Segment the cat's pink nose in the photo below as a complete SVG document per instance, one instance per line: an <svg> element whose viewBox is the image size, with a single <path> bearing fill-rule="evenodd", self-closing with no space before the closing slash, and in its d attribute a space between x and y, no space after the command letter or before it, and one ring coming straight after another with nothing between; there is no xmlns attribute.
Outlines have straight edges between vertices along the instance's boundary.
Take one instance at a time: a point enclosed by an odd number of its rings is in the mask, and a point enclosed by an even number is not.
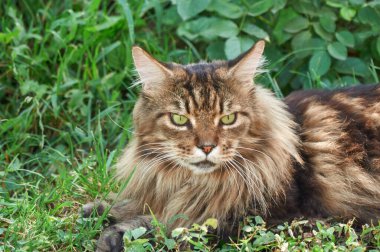
<svg viewBox="0 0 380 252"><path fill-rule="evenodd" d="M216 145L203 145L200 147L205 154L209 154L215 146Z"/></svg>

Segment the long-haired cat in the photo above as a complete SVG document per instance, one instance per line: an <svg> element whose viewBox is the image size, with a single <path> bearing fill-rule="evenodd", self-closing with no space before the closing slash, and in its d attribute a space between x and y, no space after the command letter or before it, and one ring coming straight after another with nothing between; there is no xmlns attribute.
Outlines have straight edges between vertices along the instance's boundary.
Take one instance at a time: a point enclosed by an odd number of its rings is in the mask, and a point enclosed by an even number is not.
<svg viewBox="0 0 380 252"><path fill-rule="evenodd" d="M265 42L259 41L247 52L232 61L219 61L186 65L158 62L139 47L134 47L132 52L142 91L133 111L135 134L117 163L117 176L121 181L131 178L121 195L122 201L111 207L110 212L117 222L103 231L97 243L98 251L117 251L122 249L122 232L141 226L149 227L151 218L148 206L158 219L173 228L202 222L211 217L218 219L220 234L231 234L241 218L247 215L260 215L269 220L286 220L299 216L318 218L330 216L348 218L354 217L364 222L380 220L380 85L359 86L332 91L301 91L291 94L284 100L279 100L268 90L253 82L254 75L259 72ZM100 214L106 209L104 203L92 203L84 207L85 216L95 207ZM188 217L172 220L178 213Z"/></svg>

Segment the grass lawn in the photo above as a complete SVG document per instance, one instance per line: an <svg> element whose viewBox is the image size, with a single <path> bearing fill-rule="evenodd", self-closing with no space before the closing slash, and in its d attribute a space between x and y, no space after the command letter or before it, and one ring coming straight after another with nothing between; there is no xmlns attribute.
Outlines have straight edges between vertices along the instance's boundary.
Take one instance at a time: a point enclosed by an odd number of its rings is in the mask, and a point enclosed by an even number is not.
<svg viewBox="0 0 380 252"><path fill-rule="evenodd" d="M146 12L144 16L139 15L144 7L143 1L54 1L2 0L0 9L0 251L93 251L97 237L102 229L103 218L82 218L77 214L82 204L98 199L106 198L111 192L117 192L119 186L113 179L112 166L131 135L132 127L131 112L138 93L138 88L130 88L133 78L131 48L132 44L139 44L161 60L174 60L184 63L197 60L201 57L188 47L186 41L181 41L170 27L160 26L160 19L152 12ZM178 249L178 243L184 237L197 249L205 251L218 248L223 251L233 251L241 249L248 251L259 250L313 249L313 251L348 250L363 251L380 249L380 226L367 226L362 230L354 230L350 223L338 224L309 223L298 221L267 229L260 218L250 218L244 227L239 241L216 245L211 241L216 239L204 233L204 227L195 226L190 230L181 230L182 236L175 233L172 237L156 230L150 244L141 234L145 231L140 229L124 238L131 250L160 250ZM269 76L270 83L275 84L274 80Z"/></svg>

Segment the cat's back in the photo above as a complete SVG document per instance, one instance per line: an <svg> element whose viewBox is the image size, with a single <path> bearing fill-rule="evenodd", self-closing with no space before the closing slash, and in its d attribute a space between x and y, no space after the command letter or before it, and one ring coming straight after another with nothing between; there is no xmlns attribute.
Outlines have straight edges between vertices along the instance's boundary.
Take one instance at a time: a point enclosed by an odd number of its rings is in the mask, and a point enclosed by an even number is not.
<svg viewBox="0 0 380 252"><path fill-rule="evenodd" d="M298 170L296 177L300 192L300 204L307 208L305 215L332 215L346 217L355 216L366 221L380 219L380 85L362 85L332 91L312 90L295 92L286 97L285 101L299 126L298 131L302 142L300 151L305 162L304 166Z"/></svg>
<svg viewBox="0 0 380 252"><path fill-rule="evenodd" d="M340 124L347 121L353 127L358 126L363 130L362 134L371 132L370 136L379 139L380 121L380 84L376 85L363 85L333 90L313 90L297 91L292 93L284 99L289 108L290 112L294 115L297 122L303 125L313 127L312 122L321 122L321 120L334 118L333 122ZM333 126L332 121L330 126Z"/></svg>

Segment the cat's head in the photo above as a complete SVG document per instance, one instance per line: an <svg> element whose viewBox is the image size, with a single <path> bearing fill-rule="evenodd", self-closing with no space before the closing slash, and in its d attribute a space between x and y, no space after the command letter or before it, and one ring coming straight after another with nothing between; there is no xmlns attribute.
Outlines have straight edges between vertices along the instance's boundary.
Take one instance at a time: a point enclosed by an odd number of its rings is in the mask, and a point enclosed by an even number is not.
<svg viewBox="0 0 380 252"><path fill-rule="evenodd" d="M249 50L234 60L184 65L160 62L138 47L134 47L132 52L137 72L139 76L139 82L142 86L142 92L134 110L135 133L138 140L136 155L140 155L142 159L149 156L159 162L165 163L183 169L189 169L197 174L202 174L212 172L218 169L225 169L236 162L236 157L246 150L248 141L253 141L254 137L250 131L255 126L260 127L259 113L257 112L256 87L252 81L262 62L262 55L265 43L260 40Z"/></svg>

